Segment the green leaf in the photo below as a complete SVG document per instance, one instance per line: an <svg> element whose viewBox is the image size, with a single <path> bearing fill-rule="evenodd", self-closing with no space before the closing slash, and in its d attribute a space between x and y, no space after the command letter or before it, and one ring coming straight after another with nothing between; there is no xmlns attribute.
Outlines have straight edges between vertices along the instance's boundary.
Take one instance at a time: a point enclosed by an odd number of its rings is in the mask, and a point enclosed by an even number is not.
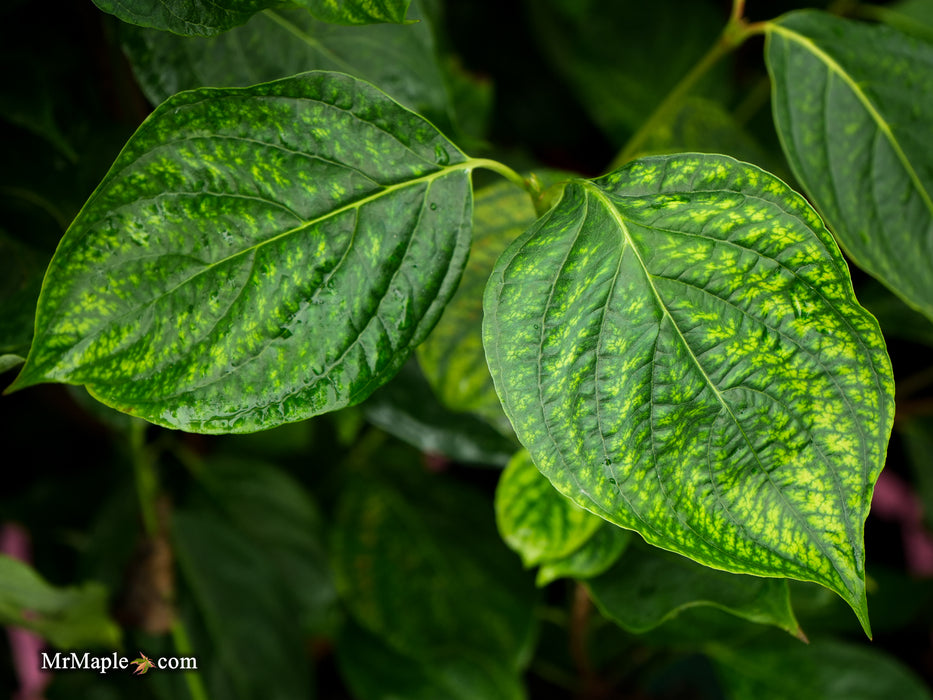
<svg viewBox="0 0 933 700"><path fill-rule="evenodd" d="M181 35L212 36L245 23L256 13L279 4L279 0L93 0L102 11L115 15L123 21L134 25L168 31ZM410 0L295 0L294 4L304 8L323 21L344 24L367 24L381 22L404 22Z"/></svg>
<svg viewBox="0 0 933 700"><path fill-rule="evenodd" d="M408 700L477 700L521 700L526 697L519 677L485 655L459 649L453 651L438 649L426 657L416 659L402 655L359 626L352 624L343 629L337 640L336 655L343 677L358 700L386 700L393 698Z"/></svg>
<svg viewBox="0 0 933 700"><path fill-rule="evenodd" d="M857 304L845 264L828 232L805 201L772 175L724 156L687 155L638 160L603 178L569 184L560 203L511 246L498 261L485 294L484 342L497 390L518 437L556 488L584 507L660 546L725 571L816 581L841 594L866 626L863 530L874 483L883 465L893 417L893 381L884 343L874 319Z"/></svg>
<svg viewBox="0 0 933 700"><path fill-rule="evenodd" d="M933 245L933 141L927 137L933 106L933 46L881 25L865 25L812 11L792 13L767 26L766 58L773 82L773 116L784 150L796 176L852 259L911 305L933 319L933 278L929 266Z"/></svg>
<svg viewBox="0 0 933 700"><path fill-rule="evenodd" d="M431 125L367 84L344 75L314 72L246 89L205 89L179 94L161 105L135 134L65 235L49 267L39 302L36 338L15 388L47 381L82 383L103 403L161 425L206 433L255 431L357 403L390 378L433 326L455 288L468 252L471 205L469 171L475 166Z"/></svg>
<svg viewBox="0 0 933 700"><path fill-rule="evenodd" d="M34 318L34 311L42 281L43 272L48 259L39 252L15 239L0 230L0 306L0 353L27 354L33 332Z"/></svg>
<svg viewBox="0 0 933 700"><path fill-rule="evenodd" d="M270 564L267 553L238 532L224 517L199 507L175 511L172 518L172 535L180 573L187 595L180 597L183 617L192 633L192 646L199 656L199 670L209 689L209 697L236 700L265 697L286 698L309 697L311 693L309 664L306 659L300 622L290 606L291 599L278 569Z"/></svg>
<svg viewBox="0 0 933 700"><path fill-rule="evenodd" d="M543 562L538 571L535 585L542 587L560 578L586 579L600 575L612 566L624 552L632 540L631 532L604 522L594 535L575 551L562 558Z"/></svg>
<svg viewBox="0 0 933 700"><path fill-rule="evenodd" d="M557 71L561 73L594 120L614 142L621 146L717 39L725 18L716 4L699 0L669 0L663 3L614 2L603 3L592 0L541 0L527 4L544 51ZM709 83L720 88L729 81L711 79Z"/></svg>
<svg viewBox="0 0 933 700"><path fill-rule="evenodd" d="M629 547L619 561L607 572L586 582L590 595L602 614L630 632L642 633L657 627L686 609L699 606L711 606L756 623L776 626L796 636L802 635L790 605L787 581L726 573L699 565L678 555L642 545Z"/></svg>
<svg viewBox="0 0 933 700"><path fill-rule="evenodd" d="M269 464L228 458L212 460L204 464L198 473L200 483L229 522L265 555L268 568L274 570L293 603L291 614L298 620L304 633L310 635L325 635L331 632L337 618L337 594L324 545L324 525L317 507L305 489L288 474Z"/></svg>
<svg viewBox="0 0 933 700"><path fill-rule="evenodd" d="M323 21L340 24L357 25L381 22L398 23L405 22L408 7L412 0L296 0L297 4L307 7L310 12Z"/></svg>
<svg viewBox="0 0 933 700"><path fill-rule="evenodd" d="M933 321L908 306L899 298L882 285L872 280L859 287L858 294L860 302L878 321L885 338L897 338L927 345L933 347Z"/></svg>
<svg viewBox="0 0 933 700"><path fill-rule="evenodd" d="M275 4L278 0L94 0L95 5L103 11L114 15L123 21L135 25L170 31L178 34L207 36L214 35L245 22L255 13Z"/></svg>
<svg viewBox="0 0 933 700"><path fill-rule="evenodd" d="M473 225L473 238L469 257L460 285L428 339L418 347L417 356L426 377L442 402L452 410L472 412L481 416L505 434L511 434L512 430L503 412L488 369L482 345L482 291L497 259L509 243L535 221L536 217L532 201L528 194L511 183L503 182L476 192Z"/></svg>
<svg viewBox="0 0 933 700"><path fill-rule="evenodd" d="M906 700L929 700L931 693L911 671L876 649L833 641L818 641L805 645L789 640L770 638L768 642L734 649L717 645L708 651L715 662L729 699L784 700L788 698L818 698L822 700L887 700L891 698Z"/></svg>
<svg viewBox="0 0 933 700"><path fill-rule="evenodd" d="M483 657L513 674L527 663L533 632L534 587L495 532L487 499L446 477L424 475L406 487L385 485L374 479L353 485L345 491L338 508L335 536L332 549L339 593L355 619L398 653L415 658L430 658L441 650Z"/></svg>
<svg viewBox="0 0 933 700"><path fill-rule="evenodd" d="M512 459L501 475L495 494L496 519L500 533L507 544L520 555L527 568L545 561L565 557L581 547L600 527L603 521L574 503L553 488L535 466L527 450L521 450Z"/></svg>
<svg viewBox="0 0 933 700"><path fill-rule="evenodd" d="M431 25L416 10L412 16L420 21L413 25L374 25L362 27L346 27L319 22L302 9L276 9L257 14L246 24L214 37L184 37L161 31L125 26L121 32L121 42L130 59L136 77L149 100L156 105L179 91L201 87L231 87L252 85L315 69L340 71L372 82L402 104L432 118L446 116L448 105L443 78L434 55L434 43Z"/></svg>
<svg viewBox="0 0 933 700"><path fill-rule="evenodd" d="M5 555L0 555L0 624L21 627L34 631L60 649L70 649L91 647L112 648L120 645L121 631L108 615L108 593L99 583L89 582L79 587L56 587L49 584L29 565Z"/></svg>
<svg viewBox="0 0 933 700"><path fill-rule="evenodd" d="M418 366L413 359L404 365L395 378L372 395L363 405L367 420L392 435L426 453L443 455L451 459L468 464L503 466L508 462L518 446L514 439L509 439L475 415L451 411L438 401Z"/></svg>

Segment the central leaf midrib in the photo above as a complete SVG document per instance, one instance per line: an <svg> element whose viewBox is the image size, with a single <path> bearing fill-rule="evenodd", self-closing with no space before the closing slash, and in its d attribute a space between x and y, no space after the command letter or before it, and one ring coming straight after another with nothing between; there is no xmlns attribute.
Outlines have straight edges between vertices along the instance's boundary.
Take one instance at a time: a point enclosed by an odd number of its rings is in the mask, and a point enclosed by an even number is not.
<svg viewBox="0 0 933 700"><path fill-rule="evenodd" d="M933 200L891 129L887 121L878 111L871 100L848 72L831 56L814 43L812 39L775 22L767 24L768 32L775 32L785 38L798 44L823 63L830 72L837 75L849 88L866 110L878 129L882 132L917 191L930 215L933 216Z"/></svg>
<svg viewBox="0 0 933 700"><path fill-rule="evenodd" d="M627 245L631 248L645 276L647 282L662 312L676 332L681 342L706 383L730 418L758 463L760 469L767 475L767 472L743 427L720 391L702 366L667 307L653 281L653 276L643 258L640 251L631 237L626 223L613 203L600 188L590 182L583 182L584 187L598 199L617 225ZM836 565L836 558L830 555L823 543L818 538L813 536L812 530L794 505L788 501L785 495L774 483L768 474L768 483L794 517L830 562L833 562L833 569L848 588L848 583L841 575Z"/></svg>

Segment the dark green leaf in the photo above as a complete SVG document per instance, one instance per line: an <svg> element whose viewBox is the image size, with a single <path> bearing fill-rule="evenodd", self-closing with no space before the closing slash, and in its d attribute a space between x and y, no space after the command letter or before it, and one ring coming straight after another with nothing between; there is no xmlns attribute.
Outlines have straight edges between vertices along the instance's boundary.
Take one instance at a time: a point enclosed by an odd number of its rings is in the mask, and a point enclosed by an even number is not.
<svg viewBox="0 0 933 700"><path fill-rule="evenodd" d="M627 630L636 633L642 633L658 626L688 608L699 606L711 606L756 623L776 626L794 635L802 634L792 611L786 580L732 574L702 566L676 554L643 545L629 547L619 561L607 572L585 582L595 603L603 614Z"/></svg>
<svg viewBox="0 0 933 700"><path fill-rule="evenodd" d="M112 14L127 23L169 31L184 35L210 36L246 22L253 14L277 3L277 0L94 0L95 5L105 12Z"/></svg>
<svg viewBox="0 0 933 700"><path fill-rule="evenodd" d="M413 18L422 20L413 25L374 25L363 27L346 27L319 22L302 9L276 9L257 14L246 24L212 38L184 37L156 30L125 27L121 37L136 76L150 101L157 105L179 91L202 87L231 87L252 85L315 69L340 71L372 82L402 104L431 117L445 117L448 109L444 82L434 56L434 43L430 24L414 11Z"/></svg>
<svg viewBox="0 0 933 700"><path fill-rule="evenodd" d="M933 347L933 321L922 314L912 309L899 298L882 285L870 280L868 284L859 287L858 296L861 304L877 318L885 338L899 338Z"/></svg>
<svg viewBox="0 0 933 700"><path fill-rule="evenodd" d="M415 361L410 360L392 381L378 391L363 404L367 419L376 426L426 453L443 455L459 462L481 465L504 466L518 447L516 441L507 438L475 415L451 411L439 402Z"/></svg>
<svg viewBox="0 0 933 700"><path fill-rule="evenodd" d="M304 698L310 695L310 674L302 640L300 621L289 605L291 598L285 594L285 585L271 556L241 535L224 519L208 511L189 510L174 512L172 533L180 574L190 595L184 599L195 604L185 612L190 626L198 619L203 635L191 640L199 659L199 669L212 697L234 700Z"/></svg>
<svg viewBox="0 0 933 700"><path fill-rule="evenodd" d="M533 631L534 586L496 534L488 502L468 489L441 476L424 476L406 490L371 480L349 487L339 505L333 548L334 563L340 595L358 622L402 655L427 659L440 650L461 651L470 656L480 655L513 674L526 663Z"/></svg>
<svg viewBox="0 0 933 700"><path fill-rule="evenodd" d="M125 22L139 26L169 31L179 35L212 36L247 22L256 13L279 4L279 0L93 0L101 10L115 15ZM344 24L365 24L381 22L404 22L410 0L295 0L294 4L306 9L323 21Z"/></svg>
<svg viewBox="0 0 933 700"><path fill-rule="evenodd" d="M61 588L50 585L29 565L5 555L0 555L0 624L17 626L32 630L57 647L64 650L89 647L114 648L121 643L121 631L108 615L108 592L99 584L90 582L78 587Z"/></svg>
<svg viewBox="0 0 933 700"><path fill-rule="evenodd" d="M886 27L866 25L814 11L792 13L769 25L766 56L773 83L773 116L786 154L795 174L852 260L933 320L933 279L929 265L933 250L933 139L928 138L933 110L933 46Z"/></svg>
<svg viewBox="0 0 933 700"><path fill-rule="evenodd" d="M699 0L669 0L665 2L630 2L600 3L593 0L539 0L528 4L545 52L557 70L561 72L595 121L620 146L646 119L677 82L689 71L716 40L726 19L716 4ZM718 85L728 85L723 79Z"/></svg>
<svg viewBox="0 0 933 700"><path fill-rule="evenodd" d="M501 476L495 493L495 508L498 527L504 541L520 555L526 567L567 556L579 548L593 535L603 522L600 518L583 509L554 489L535 466L527 450L521 450L511 460Z"/></svg>
<svg viewBox="0 0 933 700"><path fill-rule="evenodd" d="M318 509L302 486L284 472L269 464L230 459L206 462L199 472L200 482L234 527L265 554L294 604L292 615L298 620L305 634L325 635L331 632L337 617L337 595L323 541L324 529Z"/></svg>
<svg viewBox="0 0 933 700"><path fill-rule="evenodd" d="M459 649L452 653L439 649L425 657L417 659L402 655L362 628L351 624L342 631L337 641L337 658L344 678L358 700L439 700L521 700L525 695L520 679L514 672L509 672L485 655Z"/></svg>
<svg viewBox="0 0 933 700"><path fill-rule="evenodd" d="M41 285L44 268L47 263L47 257L6 234L0 230L0 319L0 353L11 353L26 354L33 334L34 312Z"/></svg>
<svg viewBox="0 0 933 700"><path fill-rule="evenodd" d="M866 626L863 530L874 482L882 468L893 416L893 381L884 343L875 320L856 303L845 264L828 232L806 202L771 175L723 156L684 155L643 159L600 179L569 184L560 203L501 256L485 293L484 341L497 391L520 440L556 488L589 510L640 534L652 543L724 570L817 581L841 594Z"/></svg>
<svg viewBox="0 0 933 700"><path fill-rule="evenodd" d="M162 425L199 432L249 432L358 403L391 377L433 326L457 284L468 250L471 204L469 171L476 166L429 124L365 83L340 74L314 72L246 89L205 89L183 93L167 101L142 125L68 231L47 272L37 314L37 335L16 387L47 381L82 383L103 403Z"/></svg>
<svg viewBox="0 0 933 700"><path fill-rule="evenodd" d="M504 414L488 370L482 344L482 292L496 260L510 242L535 221L536 217L532 201L528 194L510 183L501 183L481 190L476 193L473 226L473 238L469 259L457 291L430 336L417 350L419 362L426 376L442 402L452 410L477 413L505 434L511 434L511 428Z"/></svg>
<svg viewBox="0 0 933 700"><path fill-rule="evenodd" d="M631 532L604 522L594 535L575 551L562 558L543 562L539 569L535 584L542 587L560 578L588 579L603 573L618 560L633 539Z"/></svg>
<svg viewBox="0 0 933 700"><path fill-rule="evenodd" d="M816 641L809 645L771 638L768 643L732 649L716 645L710 651L730 699L785 700L789 698L810 698L824 700L929 700L930 693L912 672L880 651L867 647L832 641Z"/></svg>

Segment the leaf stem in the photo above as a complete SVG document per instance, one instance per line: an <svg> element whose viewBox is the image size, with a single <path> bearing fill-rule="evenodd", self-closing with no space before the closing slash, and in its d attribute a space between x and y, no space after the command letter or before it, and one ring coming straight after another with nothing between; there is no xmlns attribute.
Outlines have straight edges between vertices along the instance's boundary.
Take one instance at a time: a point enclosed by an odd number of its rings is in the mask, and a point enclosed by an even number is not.
<svg viewBox="0 0 933 700"><path fill-rule="evenodd" d="M471 159L468 164L473 168L479 167L490 170L504 177L517 186L525 190L530 196L537 215L542 216L552 207L556 198L555 191L558 195L562 188L562 183L559 187L554 186L545 189L540 179L533 173L525 177L500 162L489 159Z"/></svg>
<svg viewBox="0 0 933 700"><path fill-rule="evenodd" d="M159 490L153 450L145 444L145 439L148 423L139 419L133 419L129 432L130 450L141 514L146 535L150 540L165 536L157 511L157 502ZM175 653L179 656L193 656L193 651L187 631L179 616L175 613L170 627ZM192 671L184 674L186 683L192 700L208 700L208 695L199 672Z"/></svg>
<svg viewBox="0 0 933 700"><path fill-rule="evenodd" d="M738 47L749 37L764 31L766 23L749 23L740 16L744 8L744 0L734 0L730 20L717 40L700 60L680 81L668 94L631 138L619 154L614 158L609 167L609 171L616 170L640 152L648 138L662 123L670 117L700 80L721 58Z"/></svg>

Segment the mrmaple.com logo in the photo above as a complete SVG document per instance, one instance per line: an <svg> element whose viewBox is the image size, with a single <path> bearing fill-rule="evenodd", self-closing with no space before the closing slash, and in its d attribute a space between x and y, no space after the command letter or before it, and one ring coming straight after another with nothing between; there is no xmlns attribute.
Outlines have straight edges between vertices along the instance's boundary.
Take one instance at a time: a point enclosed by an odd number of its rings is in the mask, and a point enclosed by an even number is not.
<svg viewBox="0 0 933 700"><path fill-rule="evenodd" d="M157 668L163 670L197 670L197 657L179 657L175 656L150 658L140 652L139 657L131 661L128 657L120 656L115 652L108 656L94 656L87 652L81 653L74 651L68 653L57 652L53 655L45 652L41 653L41 670L65 671L74 670L90 670L105 674L111 670L125 670L131 665L135 666L134 675L142 675L152 668Z"/></svg>

